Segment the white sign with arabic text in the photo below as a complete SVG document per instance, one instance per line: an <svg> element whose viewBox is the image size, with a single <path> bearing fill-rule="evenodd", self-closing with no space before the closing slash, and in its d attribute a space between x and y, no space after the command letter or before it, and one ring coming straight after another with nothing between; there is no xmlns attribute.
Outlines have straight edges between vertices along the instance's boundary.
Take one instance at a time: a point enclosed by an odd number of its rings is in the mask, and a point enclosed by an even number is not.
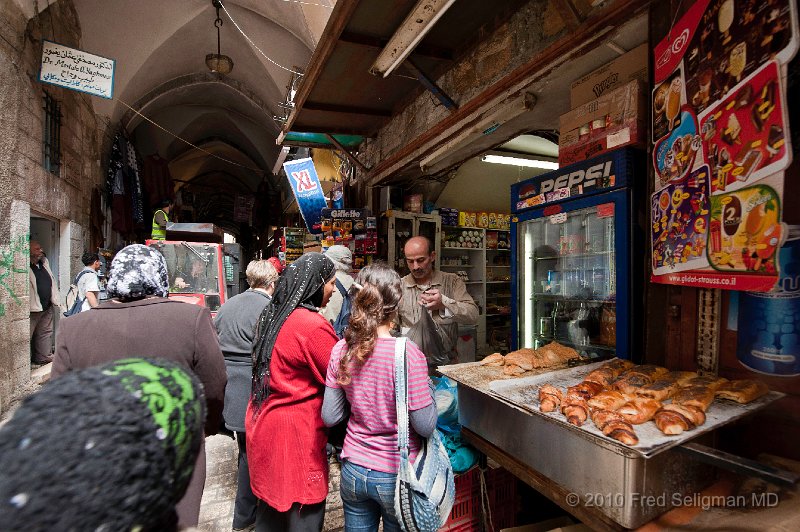
<svg viewBox="0 0 800 532"><path fill-rule="evenodd" d="M45 40L43 46L39 79L43 82L110 99L113 95L115 61L83 51Z"/></svg>

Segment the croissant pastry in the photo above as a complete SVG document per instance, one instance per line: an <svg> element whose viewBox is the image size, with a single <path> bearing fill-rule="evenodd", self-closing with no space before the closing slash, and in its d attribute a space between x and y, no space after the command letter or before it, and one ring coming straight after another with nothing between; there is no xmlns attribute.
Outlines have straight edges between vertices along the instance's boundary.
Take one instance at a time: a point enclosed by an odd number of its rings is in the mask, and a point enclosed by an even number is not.
<svg viewBox="0 0 800 532"><path fill-rule="evenodd" d="M561 390L549 384L544 384L539 390L540 411L545 412L553 412L559 408L563 395Z"/></svg>
<svg viewBox="0 0 800 532"><path fill-rule="evenodd" d="M654 420L656 425L664 434L671 435L678 435L687 430L690 430L705 422L705 415L702 410L691 406L685 406L674 404L669 404L664 406L655 413Z"/></svg>
<svg viewBox="0 0 800 532"><path fill-rule="evenodd" d="M583 397L588 400L589 399L602 391L603 387L600 383L584 381L580 383L567 389L567 393L577 394Z"/></svg>
<svg viewBox="0 0 800 532"><path fill-rule="evenodd" d="M569 395L569 393L562 403L562 412L566 417L568 422L576 426L581 426L586 421L589 412L589 408L584 397L577 395Z"/></svg>
<svg viewBox="0 0 800 532"><path fill-rule="evenodd" d="M588 400L588 405L594 410L604 410L615 411L627 402L628 402L629 398L620 392L615 390L604 390Z"/></svg>
<svg viewBox="0 0 800 532"><path fill-rule="evenodd" d="M627 421L632 424L641 424L652 419L655 414L662 405L660 401L642 397L636 397L619 408L618 413Z"/></svg>
<svg viewBox="0 0 800 532"><path fill-rule="evenodd" d="M591 416L594 423L604 434L627 445L634 445L638 444L638 439L633 428L630 423L623 419L621 415L616 412L605 410L593 410Z"/></svg>

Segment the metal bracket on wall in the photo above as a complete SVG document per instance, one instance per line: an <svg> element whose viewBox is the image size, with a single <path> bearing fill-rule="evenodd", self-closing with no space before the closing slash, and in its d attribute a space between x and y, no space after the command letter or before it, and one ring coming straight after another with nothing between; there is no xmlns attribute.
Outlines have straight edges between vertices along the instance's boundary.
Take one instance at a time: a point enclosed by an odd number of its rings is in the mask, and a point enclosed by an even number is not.
<svg viewBox="0 0 800 532"><path fill-rule="evenodd" d="M718 370L719 352L719 337L721 313L721 294L719 289L698 289L698 295L696 359L700 370L716 374Z"/></svg>
<svg viewBox="0 0 800 532"><path fill-rule="evenodd" d="M368 174L370 169L366 166L354 155L350 152L332 135L326 133L325 135L332 144L338 149L343 152L345 156L349 161L357 166L361 171Z"/></svg>
<svg viewBox="0 0 800 532"><path fill-rule="evenodd" d="M424 87L432 93L446 108L452 112L458 109L457 104L445 93L438 86L409 59L406 59L404 63L405 67L422 83Z"/></svg>

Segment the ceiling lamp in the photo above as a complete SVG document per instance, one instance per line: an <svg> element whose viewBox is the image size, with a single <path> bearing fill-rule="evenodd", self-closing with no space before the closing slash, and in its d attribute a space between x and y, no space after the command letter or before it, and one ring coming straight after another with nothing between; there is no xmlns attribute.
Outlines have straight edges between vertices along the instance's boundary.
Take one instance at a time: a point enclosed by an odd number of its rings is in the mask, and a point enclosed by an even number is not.
<svg viewBox="0 0 800 532"><path fill-rule="evenodd" d="M483 156L481 160L488 163L494 163L511 165L544 169L549 170L555 170L559 168L559 166L557 162L508 156L502 155L488 154Z"/></svg>
<svg viewBox="0 0 800 532"><path fill-rule="evenodd" d="M386 77L399 66L433 27L439 19L456 0L420 0L395 32L369 70L371 74Z"/></svg>
<svg viewBox="0 0 800 532"><path fill-rule="evenodd" d="M220 0L212 0L212 4L216 9L216 18L214 22L217 32L217 53L207 54L205 60L207 66L211 72L223 75L227 75L232 71L234 64L232 59L226 55L220 53L220 31L223 21L220 17L220 9L222 6Z"/></svg>

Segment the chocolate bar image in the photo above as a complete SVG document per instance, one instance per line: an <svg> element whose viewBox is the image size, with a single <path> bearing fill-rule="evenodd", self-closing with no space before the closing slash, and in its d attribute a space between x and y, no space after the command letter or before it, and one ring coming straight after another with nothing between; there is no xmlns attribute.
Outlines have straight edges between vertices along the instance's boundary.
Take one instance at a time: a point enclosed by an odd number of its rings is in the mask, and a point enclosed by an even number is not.
<svg viewBox="0 0 800 532"><path fill-rule="evenodd" d="M776 125L771 125L767 140L767 145L766 147L771 157L776 155L785 144L785 138L784 133L781 127Z"/></svg>

